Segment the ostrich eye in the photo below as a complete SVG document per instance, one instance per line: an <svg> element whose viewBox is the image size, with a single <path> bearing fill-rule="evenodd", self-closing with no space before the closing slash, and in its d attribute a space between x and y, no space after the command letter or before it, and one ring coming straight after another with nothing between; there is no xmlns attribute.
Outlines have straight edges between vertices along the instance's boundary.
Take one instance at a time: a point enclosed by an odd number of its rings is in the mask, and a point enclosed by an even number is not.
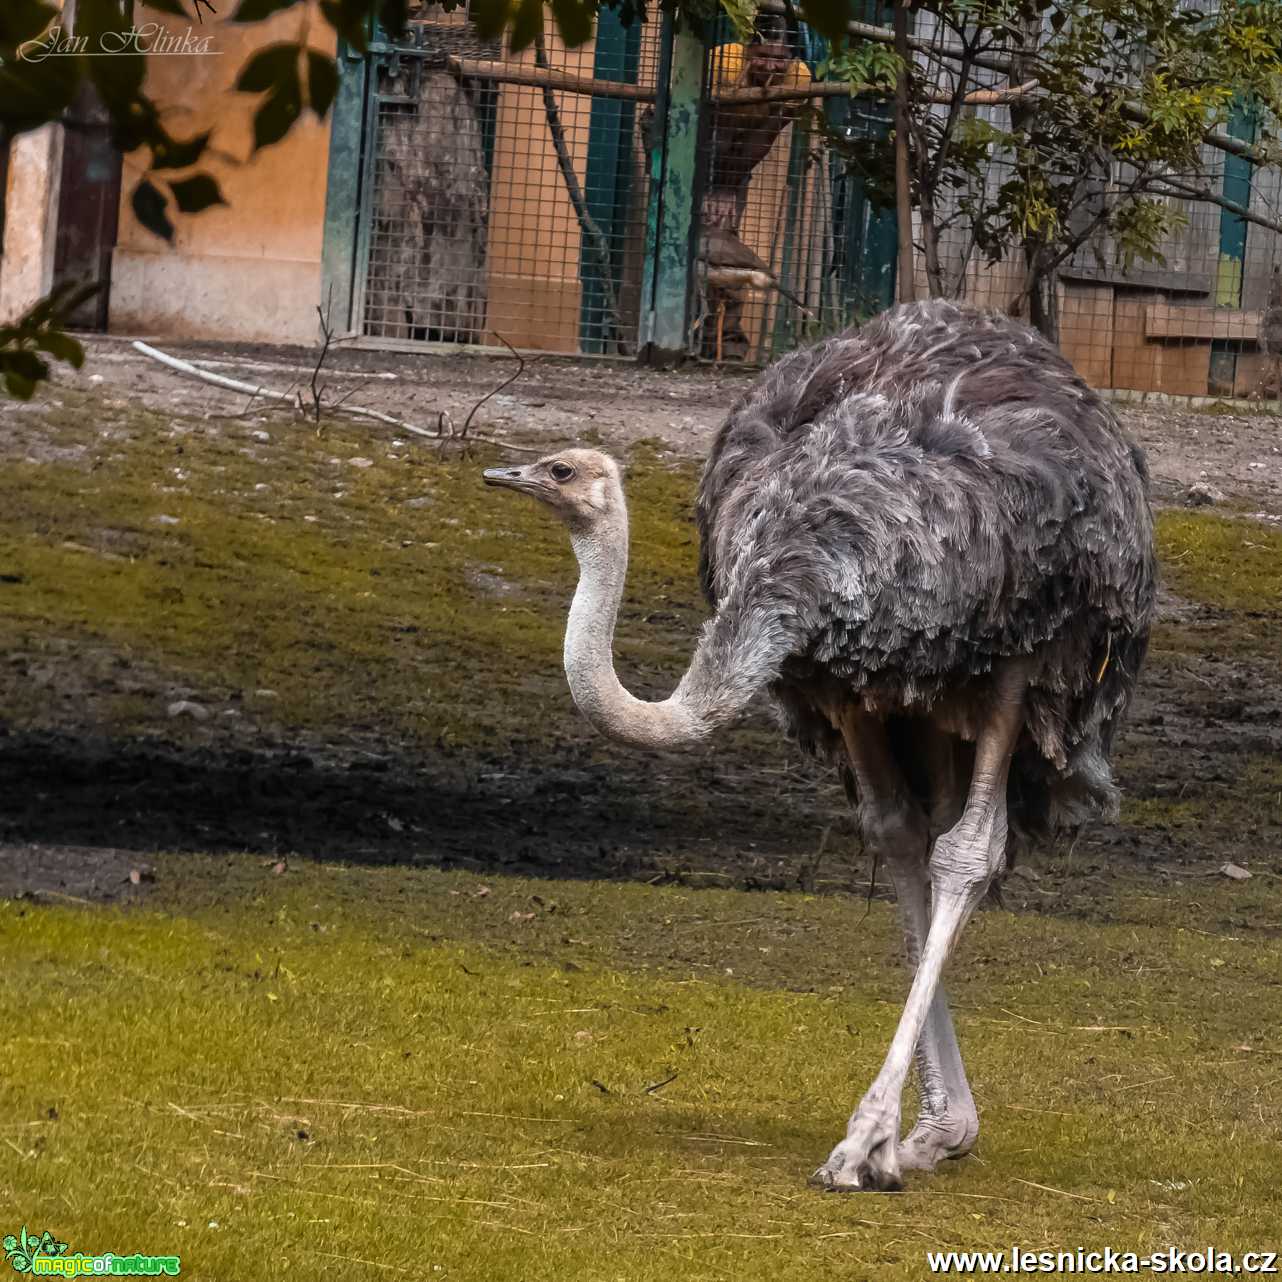
<svg viewBox="0 0 1282 1282"><path fill-rule="evenodd" d="M563 462L558 462L551 465L550 470L551 477L559 482L565 482L574 477L575 471L573 467Z"/></svg>

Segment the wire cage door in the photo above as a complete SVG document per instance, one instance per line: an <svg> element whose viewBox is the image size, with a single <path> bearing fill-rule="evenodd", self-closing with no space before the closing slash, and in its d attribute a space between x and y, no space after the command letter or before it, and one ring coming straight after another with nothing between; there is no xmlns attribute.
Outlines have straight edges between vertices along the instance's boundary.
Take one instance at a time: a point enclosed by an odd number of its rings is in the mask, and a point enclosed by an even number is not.
<svg viewBox="0 0 1282 1282"><path fill-rule="evenodd" d="M828 61L827 42L802 24L766 12L759 16L753 41L744 44L723 21L714 27L707 50L700 159L701 186L693 349L706 359L763 363L805 341L835 332L888 306L893 299L895 243L893 212L875 205L849 157L860 139L885 138L889 114L884 105L864 97L820 96L813 91Z"/></svg>
<svg viewBox="0 0 1282 1282"><path fill-rule="evenodd" d="M632 355L636 352L648 192L648 145L657 58L657 35L640 22L626 28L610 10L602 12L593 42L568 51L550 34L518 57L478 38L465 10L423 6L413 14L405 41L373 44L368 76L354 312L360 332L369 338L404 344L499 345L572 354Z"/></svg>

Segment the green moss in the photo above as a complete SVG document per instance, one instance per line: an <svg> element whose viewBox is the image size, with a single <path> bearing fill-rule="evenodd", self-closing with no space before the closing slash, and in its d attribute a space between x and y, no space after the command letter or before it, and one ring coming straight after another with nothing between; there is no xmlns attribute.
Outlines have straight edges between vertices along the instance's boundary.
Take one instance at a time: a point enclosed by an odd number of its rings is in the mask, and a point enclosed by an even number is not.
<svg viewBox="0 0 1282 1282"><path fill-rule="evenodd" d="M271 687L281 721L297 726L388 726L411 739L502 743L513 721L502 697L520 695L522 738L539 738L552 694L563 703L558 664L565 609L576 576L565 531L534 503L486 489L479 481L484 458L443 458L430 448L389 449L388 442L348 428L273 427L271 443L256 442L248 430L121 410L119 420L77 461L13 463L0 474L0 570L12 579L0 586L0 643L15 651L60 641L145 656L154 667L216 699ZM679 667L700 617L691 511L693 469L667 466L643 449L629 470L638 532L620 635L623 665ZM88 403L43 412L44 445L84 443L83 416L103 409ZM140 729L149 715L127 701L100 711L122 729ZM363 454L373 465L361 469L350 460Z"/></svg>
<svg viewBox="0 0 1282 1282"><path fill-rule="evenodd" d="M129 912L0 906L1 1123L11 1142L4 1183L18 1217L87 1250L178 1252L191 1277L252 1279L280 1272L506 1278L701 1278L924 1277L926 1248L1216 1245L1237 1250L1266 1246L1282 1212L1274 1168L1282 1130L1268 1100L1277 1069L1258 1015L1276 995L1282 947L1175 928L1105 927L988 912L972 925L953 968L952 991L985 1128L981 1154L891 1197L832 1198L804 1188L884 1054L904 986L891 961L894 911L838 898L670 890L293 864L283 877L248 859L160 861L161 902Z"/></svg>
<svg viewBox="0 0 1282 1282"><path fill-rule="evenodd" d="M1198 512L1167 510L1157 516L1157 539L1162 571L1171 588L1187 599L1228 610L1276 613L1282 609L1282 531L1258 523Z"/></svg>
<svg viewBox="0 0 1282 1282"><path fill-rule="evenodd" d="M1282 830L1282 764L1272 757L1244 754L1234 762L1233 776L1207 779L1192 774L1184 779L1177 796L1123 797L1121 821L1128 826L1161 830L1183 830L1201 840L1215 839L1216 847L1265 838L1264 852L1271 850Z"/></svg>

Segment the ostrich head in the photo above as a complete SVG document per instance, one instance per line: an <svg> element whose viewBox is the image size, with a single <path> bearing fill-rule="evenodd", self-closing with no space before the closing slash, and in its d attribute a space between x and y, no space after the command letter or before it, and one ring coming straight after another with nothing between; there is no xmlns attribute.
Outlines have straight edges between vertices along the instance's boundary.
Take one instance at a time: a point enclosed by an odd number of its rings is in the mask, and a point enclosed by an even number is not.
<svg viewBox="0 0 1282 1282"><path fill-rule="evenodd" d="M534 497L552 509L560 519L573 528L596 525L609 517L621 515L624 509L619 466L613 459L597 451L576 448L556 452L528 465L487 469L483 474L486 484L511 489Z"/></svg>

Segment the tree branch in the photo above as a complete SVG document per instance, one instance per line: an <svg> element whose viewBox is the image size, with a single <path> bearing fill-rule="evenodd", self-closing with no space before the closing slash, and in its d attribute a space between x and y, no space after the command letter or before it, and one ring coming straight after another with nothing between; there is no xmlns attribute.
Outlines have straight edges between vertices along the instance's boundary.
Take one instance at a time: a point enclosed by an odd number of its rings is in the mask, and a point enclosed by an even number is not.
<svg viewBox="0 0 1282 1282"><path fill-rule="evenodd" d="M1166 192L1154 187L1155 194L1168 195L1210 203L1238 216L1246 221L1273 231L1282 233L1282 221L1258 213L1212 190L1190 186L1165 175L1156 175L1152 181L1171 189Z"/></svg>

